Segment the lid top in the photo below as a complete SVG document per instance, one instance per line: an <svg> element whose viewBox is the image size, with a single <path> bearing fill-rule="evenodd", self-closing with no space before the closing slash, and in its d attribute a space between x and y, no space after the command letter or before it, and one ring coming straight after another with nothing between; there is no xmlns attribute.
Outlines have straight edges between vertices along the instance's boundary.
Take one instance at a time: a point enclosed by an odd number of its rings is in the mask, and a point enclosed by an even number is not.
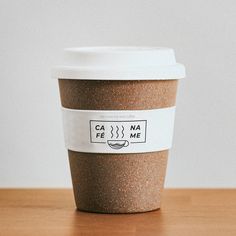
<svg viewBox="0 0 236 236"><path fill-rule="evenodd" d="M63 66L54 67L53 76L58 78L77 79L110 79L119 80L126 79L124 80L133 79L172 79L183 78L185 74L183 65L176 63L174 50L170 48L160 47L141 47L130 46L126 47L88 47L66 48L65 50L65 62Z"/></svg>
<svg viewBox="0 0 236 236"><path fill-rule="evenodd" d="M154 51L162 51L164 50L173 51L173 49L164 47L147 47L129 46L118 46L114 47L110 46L100 46L102 47L96 46L98 47L78 47L66 48L63 50L70 52L89 53L124 53L130 52L134 53L135 52Z"/></svg>
<svg viewBox="0 0 236 236"><path fill-rule="evenodd" d="M65 49L65 51L67 62L70 62L70 65L74 64L80 66L91 66L96 67L100 66L111 67L143 67L150 66L171 65L176 63L173 49L168 48L164 48L138 47L83 47L81 48L69 48Z"/></svg>

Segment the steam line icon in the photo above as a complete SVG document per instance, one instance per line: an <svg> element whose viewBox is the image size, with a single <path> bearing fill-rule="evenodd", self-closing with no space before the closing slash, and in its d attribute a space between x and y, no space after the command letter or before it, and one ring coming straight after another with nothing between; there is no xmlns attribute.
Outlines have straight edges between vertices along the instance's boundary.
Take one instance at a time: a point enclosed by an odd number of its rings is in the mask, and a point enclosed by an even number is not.
<svg viewBox="0 0 236 236"><path fill-rule="evenodd" d="M124 138L124 127L122 124L121 128L122 126L121 131L119 134L120 129L119 126L116 125L115 128L111 125L110 128L111 126L111 139L116 135L115 139L116 137L116 139L120 138ZM115 129L115 133L114 135L114 131Z"/></svg>

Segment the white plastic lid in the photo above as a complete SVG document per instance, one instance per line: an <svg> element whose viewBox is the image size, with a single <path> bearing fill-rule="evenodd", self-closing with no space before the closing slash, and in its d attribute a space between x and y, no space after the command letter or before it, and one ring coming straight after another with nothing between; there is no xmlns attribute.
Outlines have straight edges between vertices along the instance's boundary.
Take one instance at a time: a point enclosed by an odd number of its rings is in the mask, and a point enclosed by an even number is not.
<svg viewBox="0 0 236 236"><path fill-rule="evenodd" d="M52 76L56 78L65 79L96 80L166 80L185 78L185 67L181 64L176 63L175 56L173 49L168 48L154 47L81 47L79 48L71 48L65 49L65 65L57 66L53 67L52 72Z"/></svg>

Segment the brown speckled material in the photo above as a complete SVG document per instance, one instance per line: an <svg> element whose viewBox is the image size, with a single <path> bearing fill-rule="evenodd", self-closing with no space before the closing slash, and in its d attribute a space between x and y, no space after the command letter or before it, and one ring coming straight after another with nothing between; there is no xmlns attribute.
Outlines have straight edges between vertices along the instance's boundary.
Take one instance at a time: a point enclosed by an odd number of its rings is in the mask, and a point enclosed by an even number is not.
<svg viewBox="0 0 236 236"><path fill-rule="evenodd" d="M78 209L86 211L106 213L121 213L142 212L149 211L160 208L161 192L163 188L167 162L168 154L168 150L159 152L132 154L100 154L76 152L68 150L76 205ZM59 79L61 102L63 107L74 109L101 110L139 110L160 108L174 106L177 86L177 80L116 81L80 80L73 80Z"/></svg>

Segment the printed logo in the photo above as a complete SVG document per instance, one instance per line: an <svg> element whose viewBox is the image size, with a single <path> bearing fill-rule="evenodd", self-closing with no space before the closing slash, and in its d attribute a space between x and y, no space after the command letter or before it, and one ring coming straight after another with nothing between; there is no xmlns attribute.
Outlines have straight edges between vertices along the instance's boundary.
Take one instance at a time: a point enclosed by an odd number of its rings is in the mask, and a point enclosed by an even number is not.
<svg viewBox="0 0 236 236"><path fill-rule="evenodd" d="M115 149L120 149L136 143L145 143L146 141L147 120L143 120L121 121L110 121L94 120L90 120L90 142L92 143L96 143L107 144L110 148Z"/></svg>

